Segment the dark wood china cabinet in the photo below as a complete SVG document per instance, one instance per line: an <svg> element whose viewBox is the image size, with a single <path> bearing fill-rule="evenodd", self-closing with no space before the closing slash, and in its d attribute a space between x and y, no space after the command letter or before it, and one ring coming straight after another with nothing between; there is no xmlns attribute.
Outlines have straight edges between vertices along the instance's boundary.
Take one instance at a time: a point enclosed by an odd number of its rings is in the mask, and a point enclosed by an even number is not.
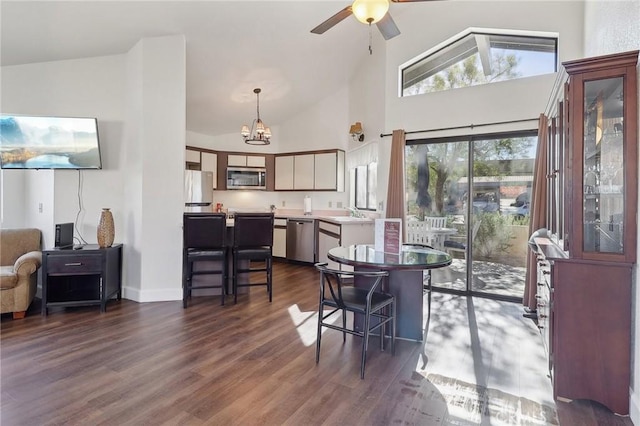
<svg viewBox="0 0 640 426"><path fill-rule="evenodd" d="M624 415L629 413L632 266L636 263L638 167L638 93L636 70L639 51L628 52L564 62L545 115L548 119L547 168L547 205L545 223L549 231L549 237L535 239L538 246L538 314L544 343L547 350L555 397L561 399L588 399L598 401L616 413Z"/></svg>

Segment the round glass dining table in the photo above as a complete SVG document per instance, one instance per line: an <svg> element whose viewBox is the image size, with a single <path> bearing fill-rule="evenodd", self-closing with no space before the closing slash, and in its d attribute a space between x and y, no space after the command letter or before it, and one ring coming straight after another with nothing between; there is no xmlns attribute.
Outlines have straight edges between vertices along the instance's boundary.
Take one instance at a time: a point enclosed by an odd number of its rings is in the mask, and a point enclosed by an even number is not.
<svg viewBox="0 0 640 426"><path fill-rule="evenodd" d="M449 266L453 260L448 253L425 246L407 244L403 245L401 251L397 254L376 251L374 244L357 244L345 247L337 247L330 249L327 256L331 260L341 264L353 266L354 270L361 271L383 270L389 272L389 276L385 290L396 297L396 333L397 337L411 340L422 341L425 327L423 319L423 279L424 271ZM366 288L371 285L366 278L356 277L354 285L361 288ZM356 328L359 328L359 317L354 319Z"/></svg>

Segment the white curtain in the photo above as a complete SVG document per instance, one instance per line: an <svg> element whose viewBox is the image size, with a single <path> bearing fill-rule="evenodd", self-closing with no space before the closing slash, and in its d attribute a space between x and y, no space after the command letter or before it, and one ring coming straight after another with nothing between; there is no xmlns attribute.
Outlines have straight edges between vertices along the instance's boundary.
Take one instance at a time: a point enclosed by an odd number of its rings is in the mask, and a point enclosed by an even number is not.
<svg viewBox="0 0 640 426"><path fill-rule="evenodd" d="M350 170L356 167L361 166L367 165L373 162L377 163L378 159L378 142L370 142L368 143L348 152L346 156L347 170Z"/></svg>

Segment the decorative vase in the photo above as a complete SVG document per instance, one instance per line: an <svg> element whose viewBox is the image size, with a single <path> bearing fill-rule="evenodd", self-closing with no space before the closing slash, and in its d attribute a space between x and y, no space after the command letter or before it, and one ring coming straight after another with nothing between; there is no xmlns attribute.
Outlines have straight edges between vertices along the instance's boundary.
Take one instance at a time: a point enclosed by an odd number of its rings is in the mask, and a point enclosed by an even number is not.
<svg viewBox="0 0 640 426"><path fill-rule="evenodd" d="M99 247L104 248L111 247L113 243L115 233L113 216L109 208L103 208L101 214L99 223L97 229L97 239Z"/></svg>

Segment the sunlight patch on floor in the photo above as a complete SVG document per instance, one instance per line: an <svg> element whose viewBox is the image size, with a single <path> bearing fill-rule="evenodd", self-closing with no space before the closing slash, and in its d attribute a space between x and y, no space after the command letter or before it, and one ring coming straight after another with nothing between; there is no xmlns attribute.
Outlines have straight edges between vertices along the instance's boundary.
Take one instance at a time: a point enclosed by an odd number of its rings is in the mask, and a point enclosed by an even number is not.
<svg viewBox="0 0 640 426"><path fill-rule="evenodd" d="M316 339L318 319L318 311L307 311L305 312L301 311L298 305L294 304L288 308L288 312L302 342L306 346L311 346L316 343ZM340 318L340 314L338 314L331 317L330 322L333 323L337 322ZM325 333L327 329L323 328L322 332Z"/></svg>

